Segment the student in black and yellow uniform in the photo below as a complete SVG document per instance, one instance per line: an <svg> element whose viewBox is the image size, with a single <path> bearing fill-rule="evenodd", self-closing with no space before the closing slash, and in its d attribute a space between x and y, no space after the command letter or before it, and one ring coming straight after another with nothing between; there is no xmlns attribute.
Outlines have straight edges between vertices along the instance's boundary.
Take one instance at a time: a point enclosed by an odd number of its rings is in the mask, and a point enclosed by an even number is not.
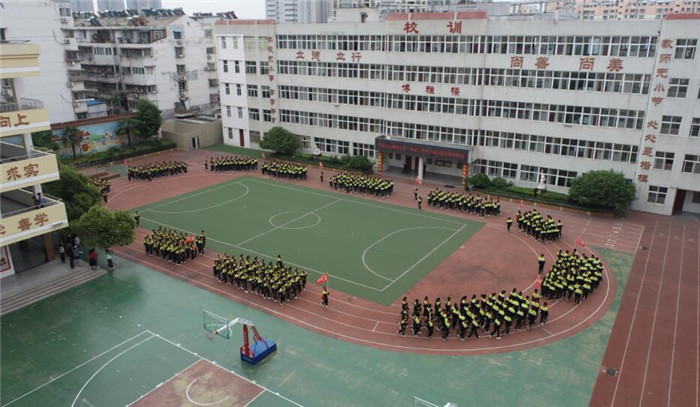
<svg viewBox="0 0 700 407"><path fill-rule="evenodd" d="M535 209L521 213L518 211L517 219L519 229L536 239L545 243L555 241L561 237L561 229L563 226L560 219L557 223L552 218L550 214L544 217Z"/></svg>
<svg viewBox="0 0 700 407"><path fill-rule="evenodd" d="M300 180L305 180L307 177L307 168L304 166L296 164L291 164L282 162L278 162L266 162L262 164L262 174L285 179Z"/></svg>
<svg viewBox="0 0 700 407"><path fill-rule="evenodd" d="M222 156L218 157L210 157L209 165L210 171L215 172L242 171L252 171L257 170L258 164L258 160L252 157L238 156ZM207 168L206 161L205 163L205 171Z"/></svg>
<svg viewBox="0 0 700 407"><path fill-rule="evenodd" d="M187 173L188 167L186 163L182 161L168 161L166 162L159 162L146 164L135 166L129 166L127 172L128 180L134 179L151 181L155 178L175 175Z"/></svg>
<svg viewBox="0 0 700 407"><path fill-rule="evenodd" d="M457 210L481 216L495 216L500 215L500 198L488 199L475 195L443 191L436 188L430 192L427 199L429 206L438 207L442 209Z"/></svg>
<svg viewBox="0 0 700 407"><path fill-rule="evenodd" d="M392 194L393 190L393 181L375 177L368 177L346 173L341 173L333 175L328 181L331 187L337 190L343 190L347 193L360 193L377 196L384 197Z"/></svg>

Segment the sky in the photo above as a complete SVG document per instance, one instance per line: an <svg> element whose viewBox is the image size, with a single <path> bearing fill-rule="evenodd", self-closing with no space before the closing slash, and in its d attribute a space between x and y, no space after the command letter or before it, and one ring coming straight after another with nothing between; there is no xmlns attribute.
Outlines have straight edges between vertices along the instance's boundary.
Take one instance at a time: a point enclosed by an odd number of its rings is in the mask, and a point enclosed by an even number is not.
<svg viewBox="0 0 700 407"><path fill-rule="evenodd" d="M250 19L254 18L259 19L265 18L265 0L162 0L163 7L168 8L183 8L187 14L191 14L195 12L209 12L234 11L239 18L246 19Z"/></svg>

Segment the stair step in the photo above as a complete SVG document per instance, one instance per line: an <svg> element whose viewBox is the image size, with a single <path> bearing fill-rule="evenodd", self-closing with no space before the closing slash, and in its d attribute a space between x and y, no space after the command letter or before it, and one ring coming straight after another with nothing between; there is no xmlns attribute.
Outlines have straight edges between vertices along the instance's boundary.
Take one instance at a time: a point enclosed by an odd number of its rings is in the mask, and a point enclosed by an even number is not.
<svg viewBox="0 0 700 407"><path fill-rule="evenodd" d="M54 281L50 284L39 286L5 299L0 304L0 315L3 315L39 301L61 292L80 285L105 274L105 271L84 270L76 273L70 274L59 280Z"/></svg>

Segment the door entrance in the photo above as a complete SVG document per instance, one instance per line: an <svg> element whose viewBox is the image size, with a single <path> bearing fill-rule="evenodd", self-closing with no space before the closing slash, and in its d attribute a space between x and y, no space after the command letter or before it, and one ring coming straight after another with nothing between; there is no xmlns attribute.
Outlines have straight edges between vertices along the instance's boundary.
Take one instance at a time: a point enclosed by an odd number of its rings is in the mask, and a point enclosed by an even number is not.
<svg viewBox="0 0 700 407"><path fill-rule="evenodd" d="M239 137L240 145L241 147L245 147L245 134L243 129L239 129Z"/></svg>
<svg viewBox="0 0 700 407"><path fill-rule="evenodd" d="M412 156L407 156L409 155L405 156L405 164L408 171L409 173L412 169Z"/></svg>
<svg viewBox="0 0 700 407"><path fill-rule="evenodd" d="M686 195L686 190L678 189L676 193L676 194L673 206L672 213L673 214L681 213L683 211L684 203Z"/></svg>

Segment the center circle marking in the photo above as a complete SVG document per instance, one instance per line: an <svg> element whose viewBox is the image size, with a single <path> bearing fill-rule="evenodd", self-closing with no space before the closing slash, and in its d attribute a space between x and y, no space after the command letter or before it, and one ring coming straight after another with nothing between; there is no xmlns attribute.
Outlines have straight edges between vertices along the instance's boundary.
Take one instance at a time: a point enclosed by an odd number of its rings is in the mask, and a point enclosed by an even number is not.
<svg viewBox="0 0 700 407"><path fill-rule="evenodd" d="M300 211L286 211L276 214L269 218L269 222L271 225L280 229L291 230L299 230L311 228L316 226L320 224L322 220L318 214L314 213L309 213L303 216L297 216L298 219L292 222L292 224L302 220L307 216L312 216L316 218L316 222L312 224L304 226L298 227L293 227L287 226L289 222L282 222L279 224L275 223L273 220L283 215L290 214L304 214ZM294 217L290 218L294 220Z"/></svg>

